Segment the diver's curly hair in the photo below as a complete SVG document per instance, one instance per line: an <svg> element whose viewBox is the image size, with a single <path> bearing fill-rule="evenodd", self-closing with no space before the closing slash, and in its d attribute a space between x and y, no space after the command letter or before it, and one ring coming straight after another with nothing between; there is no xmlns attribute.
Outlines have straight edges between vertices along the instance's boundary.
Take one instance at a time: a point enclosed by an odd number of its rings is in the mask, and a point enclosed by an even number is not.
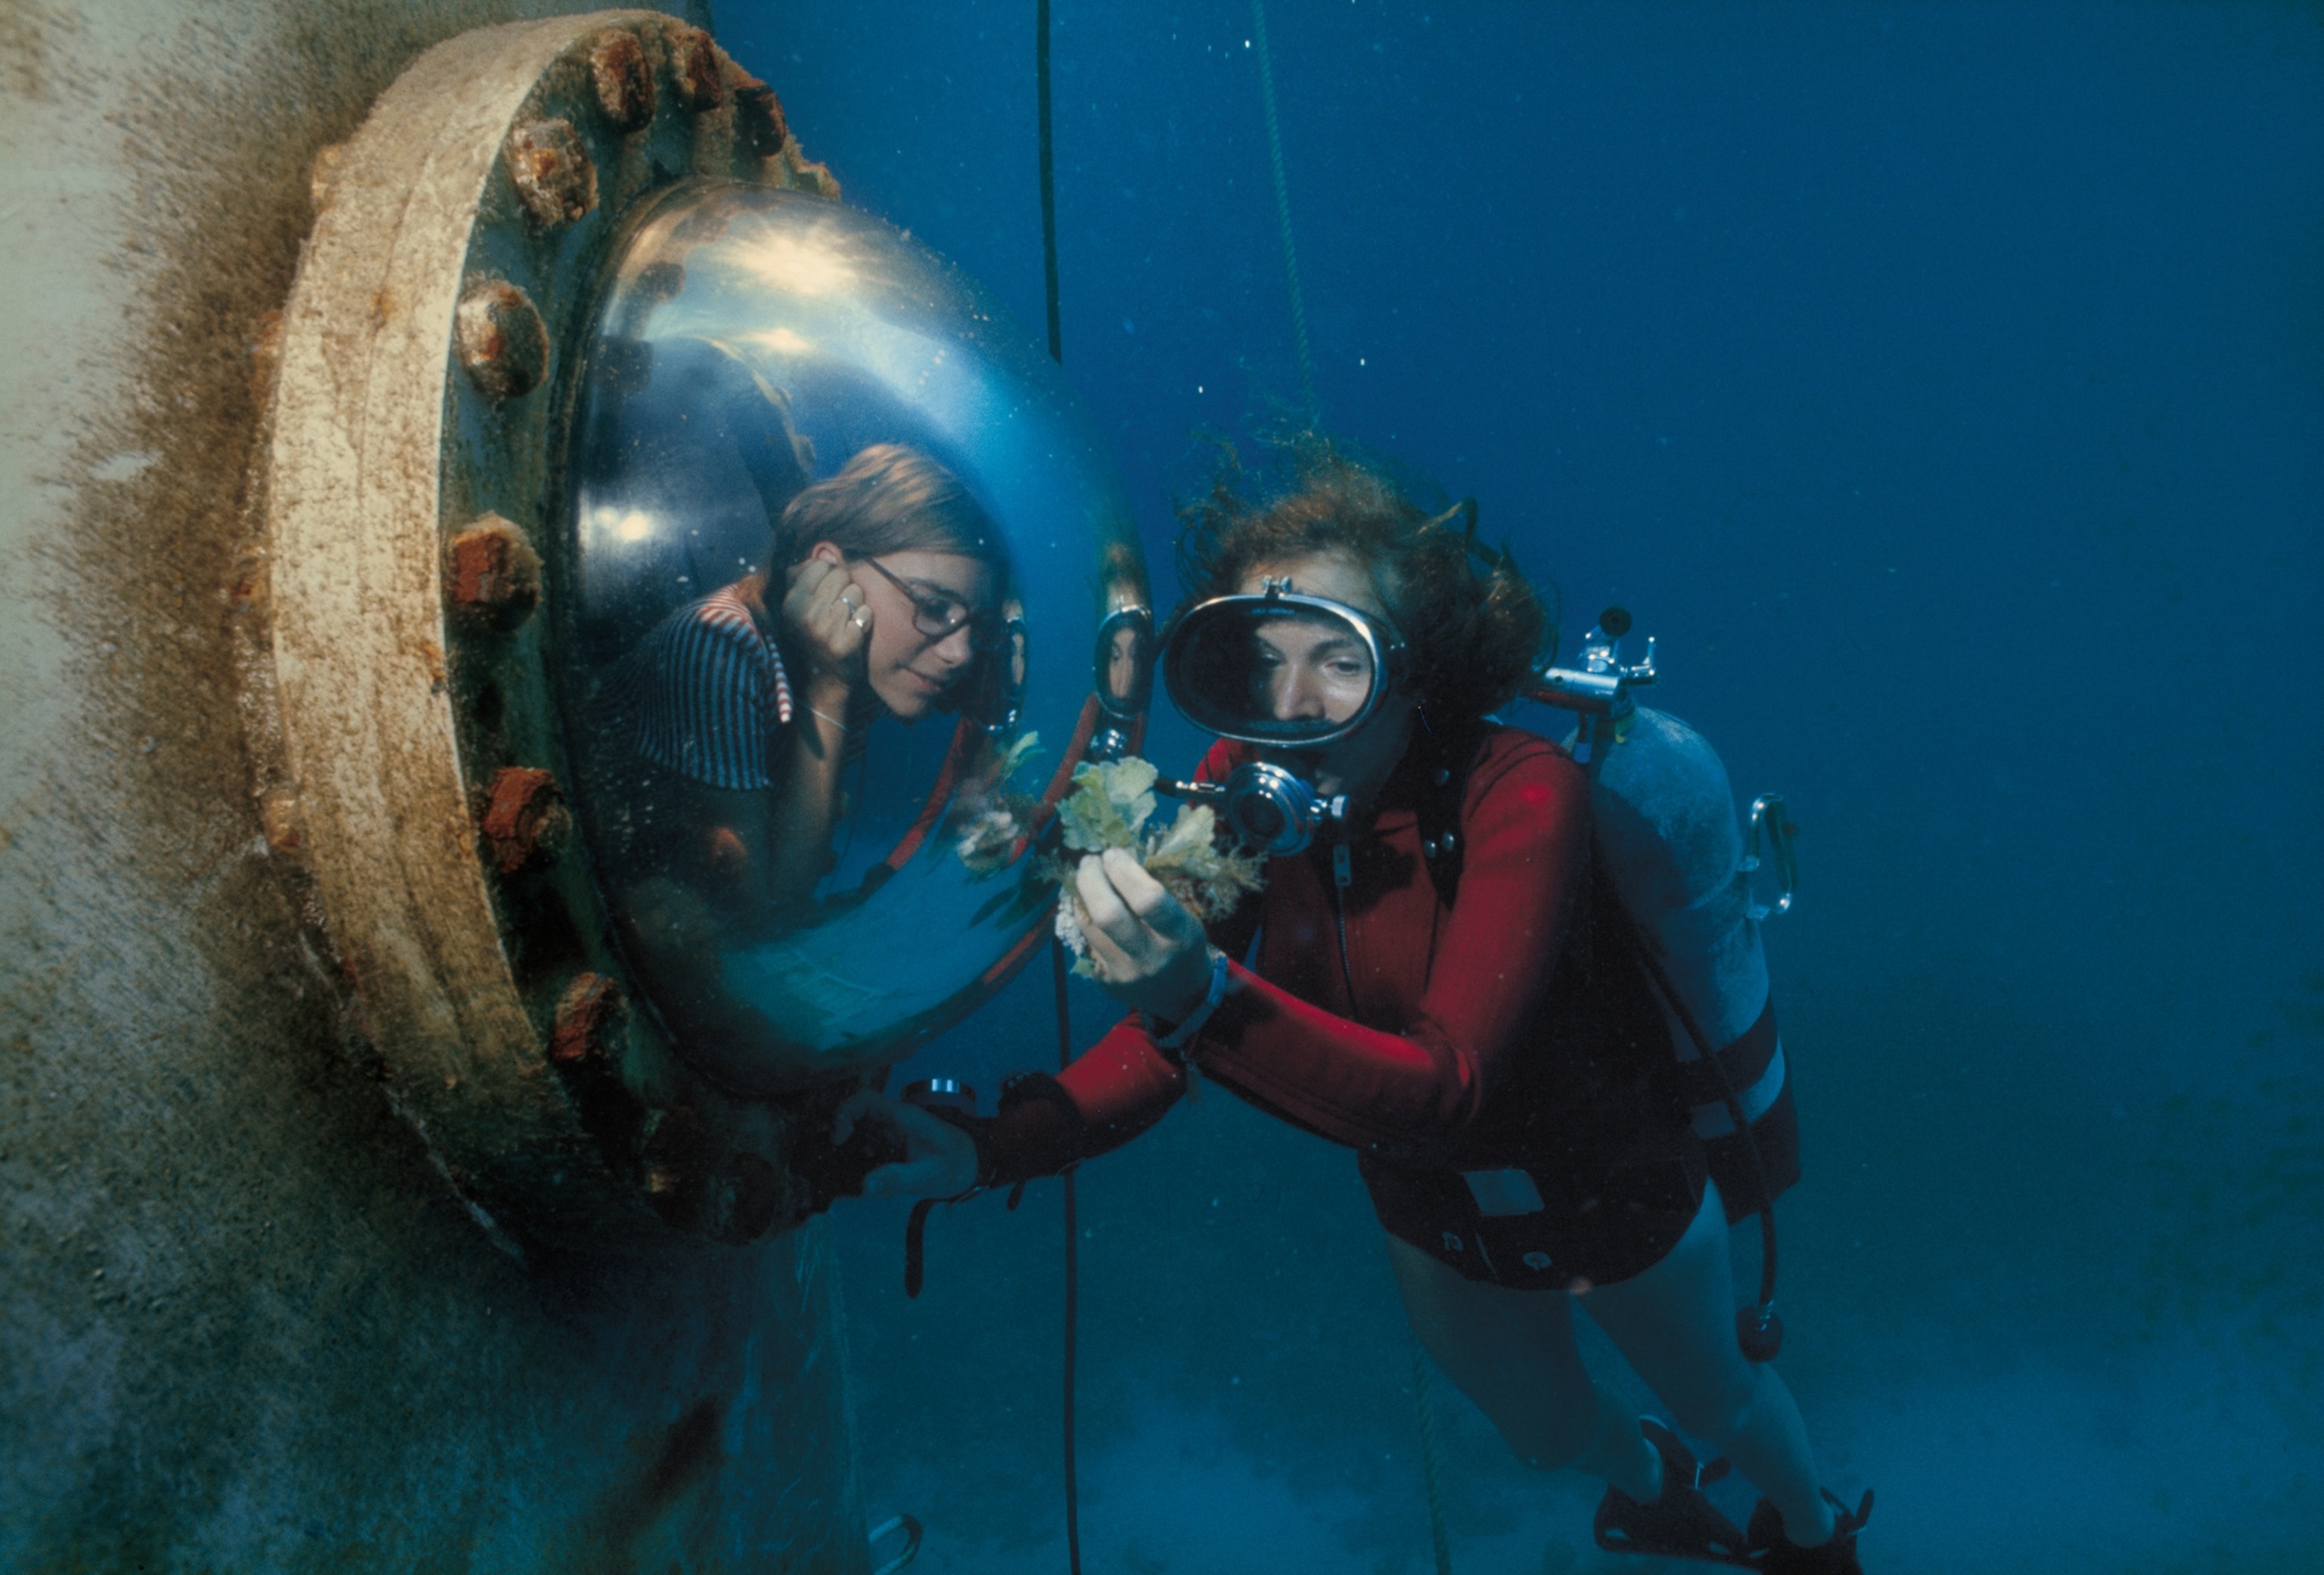
<svg viewBox="0 0 2324 1575"><path fill-rule="evenodd" d="M1478 718L1509 703L1554 639L1554 613L1504 551L1480 560L1472 553L1472 515L1462 508L1431 516L1379 466L1350 456L1322 438L1307 436L1286 443L1289 486L1268 502L1250 502L1240 489L1246 474L1233 449L1228 447L1207 494L1181 507L1177 562L1181 583L1188 588L1187 604L1234 592L1258 566L1334 551L1349 552L1368 571L1406 645L1409 677L1425 715L1453 721Z"/></svg>

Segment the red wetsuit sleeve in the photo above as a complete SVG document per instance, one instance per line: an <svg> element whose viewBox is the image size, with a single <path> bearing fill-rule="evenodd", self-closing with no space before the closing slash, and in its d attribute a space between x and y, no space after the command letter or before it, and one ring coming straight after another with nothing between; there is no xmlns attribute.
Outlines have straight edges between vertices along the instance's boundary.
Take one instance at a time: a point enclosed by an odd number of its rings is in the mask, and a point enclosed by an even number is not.
<svg viewBox="0 0 2324 1575"><path fill-rule="evenodd" d="M1202 1067L1326 1138L1410 1161L1453 1147L1499 1082L1550 974L1587 868L1587 783L1570 760L1545 748L1480 767L1462 817L1466 852L1457 903L1443 917L1428 983L1405 1033L1385 1033L1331 1013L1237 966L1233 989L1200 1035L1193 1056ZM1398 944L1397 937L1367 935L1371 944ZM1415 935L1408 944L1426 947L1430 937Z"/></svg>
<svg viewBox="0 0 2324 1575"><path fill-rule="evenodd" d="M1056 1078L1050 1088L1062 1096L1007 1101L985 1135L982 1159L986 1180L1003 1184L1050 1174L1121 1145L1156 1123L1185 1091L1185 1072L1157 1049L1141 1019L1134 1014L1120 1022Z"/></svg>
<svg viewBox="0 0 2324 1575"><path fill-rule="evenodd" d="M1482 1106L1550 974L1587 867L1587 786L1579 768L1545 746L1482 765L1470 785L1461 833L1468 844L1458 904L1444 918L1430 981L1406 1032L1397 1035L1366 1027L1302 999L1232 963L1231 990L1190 1049L1196 1063L1272 1109L1333 1140L1411 1159L1452 1146ZM1004 1114L990 1135L993 1170L1002 1182L1044 1174L1118 1146L1155 1124L1185 1089L1184 1070L1158 1049L1142 1019L1132 1013L1057 1077L1074 1112L1051 1101ZM1206 757L1200 776L1213 780L1233 763L1223 745Z"/></svg>
<svg viewBox="0 0 2324 1575"><path fill-rule="evenodd" d="M1185 1073L1157 1048L1142 1018L1134 1013L1120 1021L1057 1078L1090 1126L1096 1153L1111 1148L1153 1126L1185 1090Z"/></svg>
<svg viewBox="0 0 2324 1575"><path fill-rule="evenodd" d="M1004 1184L1055 1173L1067 1165L1120 1146L1157 1123L1186 1089L1184 1067L1158 1050L1143 1018L1132 1012L1058 1075L1056 1085L1068 1096L1070 1110L1054 1100L1029 1101L1003 1110L986 1136L986 1165L993 1179ZM1200 780L1220 780L1233 767L1229 747L1222 741L1208 752L1195 774ZM1228 926L1247 945L1251 929L1247 910Z"/></svg>

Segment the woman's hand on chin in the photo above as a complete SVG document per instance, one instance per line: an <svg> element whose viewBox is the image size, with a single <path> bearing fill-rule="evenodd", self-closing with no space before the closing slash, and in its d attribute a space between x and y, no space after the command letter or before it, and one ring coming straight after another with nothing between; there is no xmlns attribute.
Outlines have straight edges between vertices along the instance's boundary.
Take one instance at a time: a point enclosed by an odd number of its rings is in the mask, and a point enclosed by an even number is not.
<svg viewBox="0 0 2324 1575"><path fill-rule="evenodd" d="M979 1170L975 1141L967 1131L920 1109L865 1088L848 1097L834 1113L834 1146L844 1146L861 1123L885 1128L904 1144L906 1158L872 1169L864 1177L861 1195L867 1197L954 1198L975 1185Z"/></svg>
<svg viewBox="0 0 2324 1575"><path fill-rule="evenodd" d="M866 597L844 564L810 557L787 570L787 587L781 605L782 625L815 668L815 675L853 686L864 678L866 646L872 616L866 604Z"/></svg>
<svg viewBox="0 0 2324 1575"><path fill-rule="evenodd" d="M1212 968L1207 937L1200 922L1127 852L1111 848L1102 855L1084 856L1075 872L1076 888L1089 919L1083 933L1102 984L1116 999L1165 1023L1180 1021L1199 1008L1208 992Z"/></svg>

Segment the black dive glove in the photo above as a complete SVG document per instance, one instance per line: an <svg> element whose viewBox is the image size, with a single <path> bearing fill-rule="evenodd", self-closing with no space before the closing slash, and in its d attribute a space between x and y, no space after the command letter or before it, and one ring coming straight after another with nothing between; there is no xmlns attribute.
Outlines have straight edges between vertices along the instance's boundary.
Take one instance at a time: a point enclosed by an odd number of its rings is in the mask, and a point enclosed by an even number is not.
<svg viewBox="0 0 2324 1575"><path fill-rule="evenodd" d="M1083 1157L1082 1140L1087 1126L1078 1108L1054 1077L1036 1072L1014 1075L1004 1083L997 1115L989 1118L975 1114L973 1091L952 1080L931 1080L908 1086L899 1097L967 1133L976 1145L977 1181L970 1190L948 1200L923 1199L914 1205L907 1224L905 1284L908 1297L917 1297L924 1278L926 1220L937 1202L958 1202L980 1191L1001 1185L1011 1186L1009 1207L1014 1209L1028 1179L1062 1172Z"/></svg>
<svg viewBox="0 0 2324 1575"><path fill-rule="evenodd" d="M908 1085L899 1097L970 1135L977 1148L977 1189L1019 1184L1039 1176L1058 1174L1085 1156L1083 1143L1087 1123L1061 1084L1047 1073L1028 1072L1012 1075L1003 1085L997 1115L986 1118L976 1114L974 1091L953 1080L928 1080Z"/></svg>

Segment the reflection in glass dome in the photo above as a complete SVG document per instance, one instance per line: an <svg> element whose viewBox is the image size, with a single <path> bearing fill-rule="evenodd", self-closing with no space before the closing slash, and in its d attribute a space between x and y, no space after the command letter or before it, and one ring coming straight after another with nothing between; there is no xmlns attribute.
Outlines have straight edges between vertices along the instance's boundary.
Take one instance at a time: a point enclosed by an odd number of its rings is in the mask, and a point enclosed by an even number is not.
<svg viewBox="0 0 2324 1575"><path fill-rule="evenodd" d="M957 271L889 226L823 199L758 187L694 181L656 201L619 249L580 366L566 454L564 580L558 600L567 730L579 764L583 816L628 950L660 1015L695 1061L747 1091L796 1087L893 1059L979 1001L1040 938L1051 895L1024 854L1054 772L1096 717L1093 688L1144 698L1145 675L1091 671L1105 620L1148 603L1142 563L1120 491L1056 367Z"/></svg>

